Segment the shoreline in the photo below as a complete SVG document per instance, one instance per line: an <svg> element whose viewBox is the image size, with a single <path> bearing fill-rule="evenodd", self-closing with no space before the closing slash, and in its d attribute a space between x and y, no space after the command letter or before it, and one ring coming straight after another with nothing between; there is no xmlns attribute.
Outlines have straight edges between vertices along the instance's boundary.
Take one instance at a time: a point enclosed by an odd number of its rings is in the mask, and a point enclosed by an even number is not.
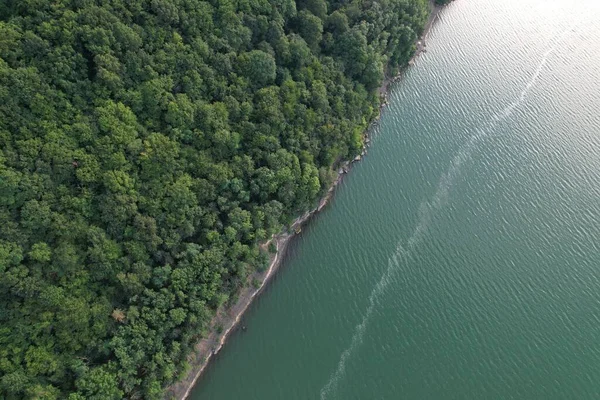
<svg viewBox="0 0 600 400"><path fill-rule="evenodd" d="M414 61L421 53L426 52L426 40L431 29L438 17L439 11L445 6L438 6L431 2L431 13L421 35L417 40L415 53L406 66L402 68L397 75L385 78L378 92L382 98L378 115L364 133L362 153L353 159L341 163L338 168L338 175L327 191L319 201L316 207L295 219L288 229L285 228L266 242L259 245L261 249L267 250L270 244L274 241L276 248L276 252L270 255L269 267L264 271L256 271L248 277L247 284L238 294L237 302L229 307L221 306L216 312L209 325L209 333L207 337L200 340L194 347L194 352L188 356L189 370L185 377L165 389L163 399L186 400L213 357L221 350L229 336L237 327L242 317L253 301L256 296L260 294L280 267L290 240L299 233L302 226L329 204L335 192L336 188L346 174L350 172L353 164L362 160L366 154L371 141L369 135L372 125L377 123L381 117L382 111L388 103L387 97L390 85L400 79L405 68L414 65ZM260 281L260 285L256 288L251 283L256 280Z"/></svg>
<svg viewBox="0 0 600 400"><path fill-rule="evenodd" d="M389 90L389 85L401 79L403 71L407 68L414 65L417 58L423 53L427 53L426 44L427 40L432 27L439 17L439 12L447 5L436 5L434 1L430 1L430 15L428 20L424 26L423 31L415 43L416 48L415 52L407 64L400 68L397 74L390 76L385 75L384 80L381 86L378 90L381 97L383 98L381 107L387 106L387 97Z"/></svg>

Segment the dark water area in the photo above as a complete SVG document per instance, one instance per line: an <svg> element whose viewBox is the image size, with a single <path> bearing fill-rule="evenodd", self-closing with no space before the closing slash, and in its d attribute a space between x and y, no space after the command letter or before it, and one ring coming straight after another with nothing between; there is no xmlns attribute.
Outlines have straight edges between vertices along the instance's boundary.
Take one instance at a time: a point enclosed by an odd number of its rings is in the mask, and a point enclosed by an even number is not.
<svg viewBox="0 0 600 400"><path fill-rule="evenodd" d="M442 11L427 40L427 50L391 89L390 104L372 133L373 144L368 155L341 184L332 203L302 232L274 281L243 318L248 330L236 333L203 375L190 397L196 399L600 399L600 2L593 0L457 0Z"/></svg>

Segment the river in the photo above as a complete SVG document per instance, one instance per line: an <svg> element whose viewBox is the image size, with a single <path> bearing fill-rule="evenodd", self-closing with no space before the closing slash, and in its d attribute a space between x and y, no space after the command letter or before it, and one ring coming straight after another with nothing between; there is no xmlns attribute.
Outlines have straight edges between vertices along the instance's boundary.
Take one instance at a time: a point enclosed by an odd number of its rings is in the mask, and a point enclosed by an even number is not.
<svg viewBox="0 0 600 400"><path fill-rule="evenodd" d="M390 103L372 132L372 146L367 156L340 185L331 204L310 223L292 245L280 272L243 318L247 329L234 334L199 381L191 396L192 400L251 399L600 399L600 1L592 0L457 0L442 11L427 39L427 50L390 90Z"/></svg>

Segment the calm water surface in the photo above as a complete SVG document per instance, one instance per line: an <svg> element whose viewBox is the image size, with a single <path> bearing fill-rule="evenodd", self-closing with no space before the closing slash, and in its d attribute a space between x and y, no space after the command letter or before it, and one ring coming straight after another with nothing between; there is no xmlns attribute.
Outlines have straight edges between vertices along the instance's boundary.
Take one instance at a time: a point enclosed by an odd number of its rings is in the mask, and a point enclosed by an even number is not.
<svg viewBox="0 0 600 400"><path fill-rule="evenodd" d="M373 131L373 145L365 161L358 165L340 187L333 202L297 239L282 271L245 317L246 332L236 333L196 386L191 399L600 399L600 0L458 0L443 11L428 39L427 51L392 89L390 105Z"/></svg>

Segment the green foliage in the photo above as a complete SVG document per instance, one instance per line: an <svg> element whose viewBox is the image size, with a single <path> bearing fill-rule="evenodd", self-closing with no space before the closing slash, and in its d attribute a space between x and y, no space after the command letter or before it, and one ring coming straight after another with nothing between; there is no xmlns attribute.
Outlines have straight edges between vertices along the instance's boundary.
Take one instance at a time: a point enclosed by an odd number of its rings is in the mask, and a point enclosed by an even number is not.
<svg viewBox="0 0 600 400"><path fill-rule="evenodd" d="M305 0L193 1L189 0L111 1L56 0L52 1L0 1L0 399L154 399L186 369L185 360L219 306L232 299L254 271L267 268L269 256L257 246L314 203L335 177L334 164L359 152L362 134L380 104L377 92L386 66L394 69L409 59L428 13L428 0Z"/></svg>
<svg viewBox="0 0 600 400"><path fill-rule="evenodd" d="M277 246L275 242L273 241L271 241L268 246L268 249L269 253L274 254L277 252Z"/></svg>
<svg viewBox="0 0 600 400"><path fill-rule="evenodd" d="M327 16L327 12L328 6L326 0L301 0L298 2L301 8L305 8L313 14L321 19L325 19Z"/></svg>
<svg viewBox="0 0 600 400"><path fill-rule="evenodd" d="M252 281L252 286L256 289L260 288L262 282L258 279L257 278L253 278Z"/></svg>
<svg viewBox="0 0 600 400"><path fill-rule="evenodd" d="M319 45L322 39L323 25L322 20L318 17L307 11L303 10L298 14L297 21L299 33L313 51L318 51Z"/></svg>
<svg viewBox="0 0 600 400"><path fill-rule="evenodd" d="M276 65L274 57L272 55L260 50L253 50L240 56L238 61L241 75L247 77L249 82L254 86L262 87L274 82L276 75Z"/></svg>

